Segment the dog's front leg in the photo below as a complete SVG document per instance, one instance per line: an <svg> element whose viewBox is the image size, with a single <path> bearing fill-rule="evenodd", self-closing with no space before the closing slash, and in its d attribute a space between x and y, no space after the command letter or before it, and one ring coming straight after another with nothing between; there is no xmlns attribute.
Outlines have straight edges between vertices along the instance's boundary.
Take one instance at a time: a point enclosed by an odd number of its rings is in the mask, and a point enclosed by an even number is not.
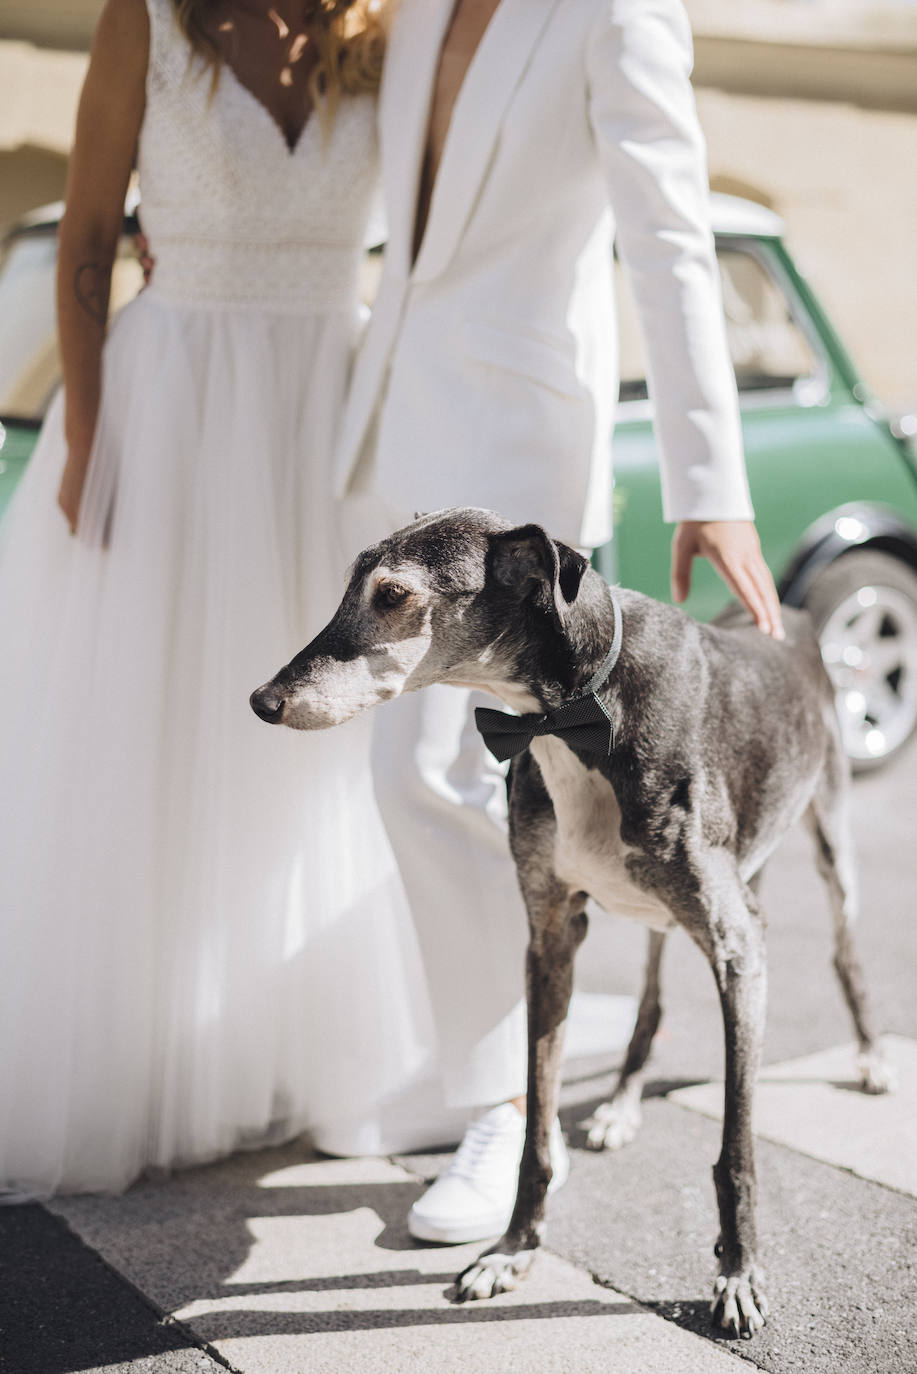
<svg viewBox="0 0 917 1374"><path fill-rule="evenodd" d="M573 893L553 878L548 892L530 893L524 880L522 884L530 918L530 942L527 954L528 1074L526 1132L515 1205L508 1230L502 1239L457 1277L456 1296L459 1301L489 1297L515 1288L530 1266L543 1235L546 1194L552 1175L550 1159L550 1134L557 1107L564 1024L572 991L574 954L586 931L585 893Z"/></svg>

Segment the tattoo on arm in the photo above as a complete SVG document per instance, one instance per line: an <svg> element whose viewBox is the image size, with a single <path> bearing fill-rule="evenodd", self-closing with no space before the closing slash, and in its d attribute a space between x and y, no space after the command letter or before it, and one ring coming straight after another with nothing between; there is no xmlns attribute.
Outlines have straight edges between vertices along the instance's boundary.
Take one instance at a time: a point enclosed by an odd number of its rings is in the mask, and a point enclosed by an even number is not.
<svg viewBox="0 0 917 1374"><path fill-rule="evenodd" d="M111 265L98 262L86 262L79 265L75 272L73 287L77 302L95 322L103 326L107 323L111 275Z"/></svg>

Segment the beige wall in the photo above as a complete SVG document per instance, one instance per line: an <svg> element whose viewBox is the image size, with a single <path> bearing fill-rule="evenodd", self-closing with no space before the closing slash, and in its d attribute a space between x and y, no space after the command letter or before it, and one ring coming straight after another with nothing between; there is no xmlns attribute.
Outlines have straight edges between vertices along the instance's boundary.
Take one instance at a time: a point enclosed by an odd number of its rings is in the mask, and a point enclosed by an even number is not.
<svg viewBox="0 0 917 1374"><path fill-rule="evenodd" d="M707 139L712 184L722 190L740 191L767 204L786 220L788 244L832 317L866 379L888 403L904 409L917 404L917 116L865 111L849 105L768 99L700 89L697 102Z"/></svg>
<svg viewBox="0 0 917 1374"><path fill-rule="evenodd" d="M913 4L883 0L686 0L695 37L695 77L697 84L747 94L804 98L854 103L861 107L917 112L917 7Z"/></svg>
<svg viewBox="0 0 917 1374"><path fill-rule="evenodd" d="M854 0L686 0L695 34L695 79L700 117L706 133L712 185L760 200L784 216L790 246L828 310L865 377L891 406L917 409L917 5Z"/></svg>
<svg viewBox="0 0 917 1374"><path fill-rule="evenodd" d="M917 405L917 6L872 0L686 0L695 33L697 102L707 137L712 184L747 194L775 208L786 220L789 242L828 308L868 381L893 405ZM61 196L65 164L86 45L103 0L0 0L0 227L31 207Z"/></svg>
<svg viewBox="0 0 917 1374"><path fill-rule="evenodd" d="M59 200L63 197L67 165L67 158L30 146L11 151L0 151L0 235L5 226L12 224L23 214L35 207Z"/></svg>
<svg viewBox="0 0 917 1374"><path fill-rule="evenodd" d="M62 198L66 173L66 162L72 140L76 108L87 60L85 53L41 48L23 40L0 37L0 229L34 206Z"/></svg>
<svg viewBox="0 0 917 1374"><path fill-rule="evenodd" d="M88 49L94 24L103 7L104 0L26 0L0 0L0 37L22 39L52 48L84 50Z"/></svg>

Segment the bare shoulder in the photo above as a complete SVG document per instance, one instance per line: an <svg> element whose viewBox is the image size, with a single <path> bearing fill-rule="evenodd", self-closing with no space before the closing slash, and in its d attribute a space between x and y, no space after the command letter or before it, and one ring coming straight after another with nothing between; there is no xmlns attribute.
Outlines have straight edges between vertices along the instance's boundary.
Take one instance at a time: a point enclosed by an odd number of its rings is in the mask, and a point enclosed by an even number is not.
<svg viewBox="0 0 917 1374"><path fill-rule="evenodd" d="M94 33L89 66L81 104L84 112L89 118L97 107L101 112L117 106L127 123L136 126L143 109L146 76L150 53L150 22L145 0L106 0Z"/></svg>
<svg viewBox="0 0 917 1374"><path fill-rule="evenodd" d="M150 49L150 24L144 0L106 0L94 35L87 74L80 99L75 140L69 166L66 219L71 220L84 209L96 215L101 205L119 226L121 210L145 108L147 71Z"/></svg>
<svg viewBox="0 0 917 1374"><path fill-rule="evenodd" d="M98 21L94 35L91 54L93 64L102 64L107 67L126 65L129 71L134 72L139 69L145 71L149 57L150 25L146 0L106 0Z"/></svg>

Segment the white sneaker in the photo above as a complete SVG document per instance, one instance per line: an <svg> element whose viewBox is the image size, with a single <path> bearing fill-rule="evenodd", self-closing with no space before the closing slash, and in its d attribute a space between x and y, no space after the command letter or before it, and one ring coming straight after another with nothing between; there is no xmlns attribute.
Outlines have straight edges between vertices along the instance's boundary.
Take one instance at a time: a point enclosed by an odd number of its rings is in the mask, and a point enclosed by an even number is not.
<svg viewBox="0 0 917 1374"><path fill-rule="evenodd" d="M507 1228L513 1211L525 1134L525 1119L514 1105L507 1103L491 1109L469 1127L449 1167L413 1205L408 1217L408 1228L412 1236L422 1240L455 1244L485 1239L502 1234ZM549 1193L563 1185L569 1175L569 1159L559 1123L555 1117L550 1136L550 1155L553 1172Z"/></svg>

